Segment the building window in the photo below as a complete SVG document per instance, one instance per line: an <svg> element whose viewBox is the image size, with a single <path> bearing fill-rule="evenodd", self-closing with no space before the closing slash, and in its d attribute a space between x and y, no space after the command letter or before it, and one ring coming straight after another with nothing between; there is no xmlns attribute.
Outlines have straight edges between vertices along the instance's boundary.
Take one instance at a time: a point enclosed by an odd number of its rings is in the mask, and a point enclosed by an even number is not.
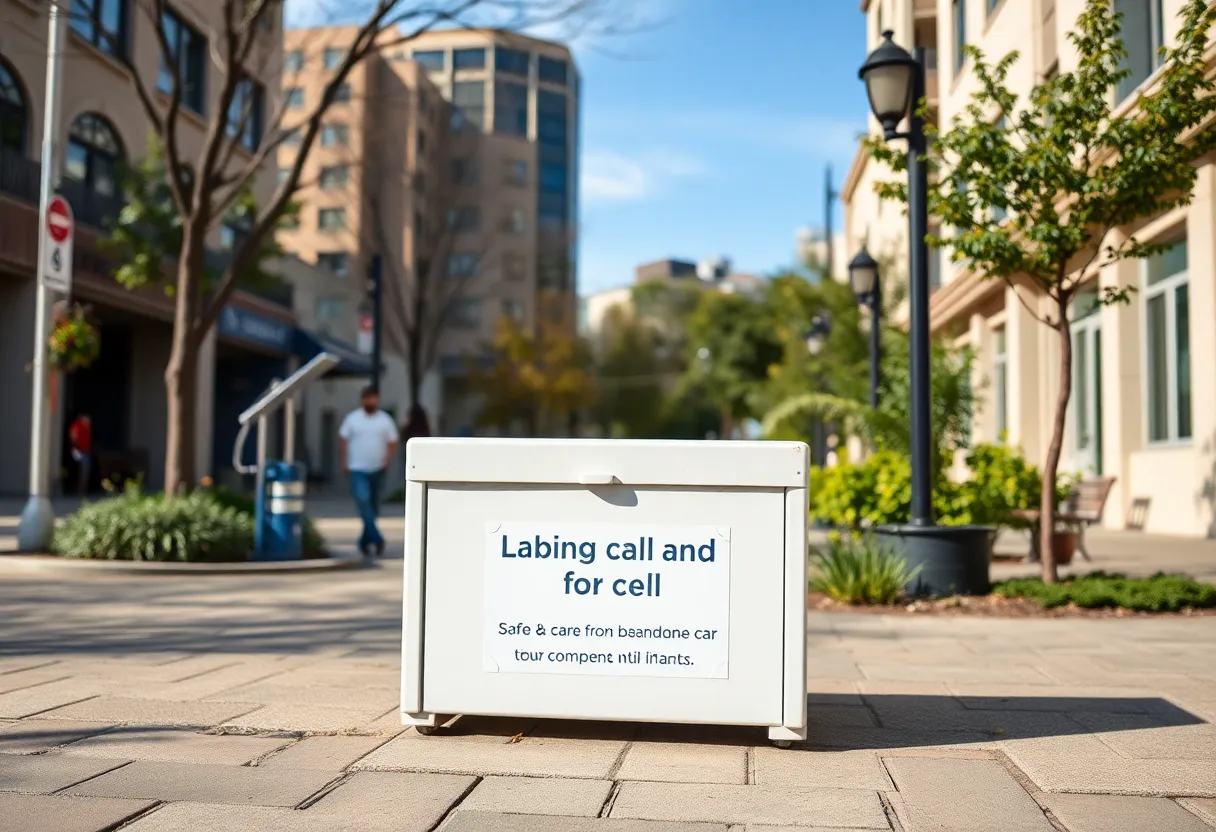
<svg viewBox="0 0 1216 832"><path fill-rule="evenodd" d="M1187 242L1183 240L1172 246L1169 250L1146 260L1143 294L1146 344L1146 369L1148 438L1150 442L1186 440L1192 438L1191 363L1189 336L1189 304L1187 258Z"/></svg>
<svg viewBox="0 0 1216 832"><path fill-rule="evenodd" d="M520 235L524 233L525 227L525 221L524 210L517 208L512 208L503 216L501 227L505 233L513 235Z"/></svg>
<svg viewBox="0 0 1216 832"><path fill-rule="evenodd" d="M462 206L455 208L449 209L447 213L447 228L460 232L473 232L478 230L480 226L480 208L476 206Z"/></svg>
<svg viewBox="0 0 1216 832"><path fill-rule="evenodd" d="M1114 10L1122 16L1120 36L1127 55L1123 58L1121 67L1131 73L1119 83L1116 92L1116 98L1121 101L1135 91L1161 64L1160 50L1165 43L1162 0L1114 0Z"/></svg>
<svg viewBox="0 0 1216 832"><path fill-rule="evenodd" d="M481 324L481 309L479 300L475 298L459 297L454 300L451 306L450 321L454 327L465 328L475 328Z"/></svg>
<svg viewBox="0 0 1216 832"><path fill-rule="evenodd" d="M546 163L541 166L540 186L542 191L557 193L565 193L567 186L567 167L563 164Z"/></svg>
<svg viewBox="0 0 1216 832"><path fill-rule="evenodd" d="M253 227L253 218L250 214L246 213L238 217L231 218L220 227L220 248L225 251L235 251L247 237Z"/></svg>
<svg viewBox="0 0 1216 832"><path fill-rule="evenodd" d="M508 185L518 187L524 187L527 183L527 163L521 160L507 160L504 164L504 182Z"/></svg>
<svg viewBox="0 0 1216 832"><path fill-rule="evenodd" d="M526 258L524 254L516 252L504 254L503 261L503 274L505 279L512 281L522 281L526 275Z"/></svg>
<svg viewBox="0 0 1216 832"><path fill-rule="evenodd" d="M88 192L115 197L119 192L119 180L118 169L124 158L123 148L112 125L102 116L90 112L77 117L71 125L65 156L65 173L67 177L82 183Z"/></svg>
<svg viewBox="0 0 1216 832"><path fill-rule="evenodd" d="M349 139L349 129L348 125L342 124L324 124L321 129L321 146L326 147L343 147L347 146Z"/></svg>
<svg viewBox="0 0 1216 832"><path fill-rule="evenodd" d="M127 0L72 0L69 13L70 25L77 34L94 46L107 54L125 57L127 50L126 36L128 21Z"/></svg>
<svg viewBox="0 0 1216 832"><path fill-rule="evenodd" d="M475 48L471 49L456 49L453 53L453 66L455 70L475 70L484 69L486 65L486 50L483 48Z"/></svg>
<svg viewBox="0 0 1216 832"><path fill-rule="evenodd" d="M281 168L277 170L277 183L281 185L285 184L288 180L290 178L291 170Z"/></svg>
<svg viewBox="0 0 1216 832"><path fill-rule="evenodd" d="M523 137L528 134L528 85L519 83L500 81L495 83L495 96L494 133Z"/></svg>
<svg viewBox="0 0 1216 832"><path fill-rule="evenodd" d="M338 278L345 278L348 274L349 255L345 252L318 252L316 262L316 266L326 269Z"/></svg>
<svg viewBox="0 0 1216 832"><path fill-rule="evenodd" d="M425 154L426 150L426 135L424 131L418 129L416 136L416 152L419 156Z"/></svg>
<svg viewBox="0 0 1216 832"><path fill-rule="evenodd" d="M954 48L955 75L961 73L965 60L964 48L967 42L966 21L966 0L953 0Z"/></svg>
<svg viewBox="0 0 1216 832"><path fill-rule="evenodd" d="M282 146L287 147L297 147L301 142L301 136L298 128L294 129L290 129L285 135L282 142Z"/></svg>
<svg viewBox="0 0 1216 832"><path fill-rule="evenodd" d="M264 109L264 92L262 86L249 78L244 78L236 84L232 100L229 108L227 132L230 137L238 139L240 144L248 150L253 151L258 147L262 136Z"/></svg>
<svg viewBox="0 0 1216 832"><path fill-rule="evenodd" d="M177 63L177 79L181 86L181 98L183 105L201 115L204 109L206 56L207 52L206 41L202 35L167 8L162 17L162 27L169 50L169 57L162 56L157 83L158 91L168 95L173 93L174 73L168 64Z"/></svg>
<svg viewBox="0 0 1216 832"><path fill-rule="evenodd" d="M473 82L457 82L453 84L452 102L453 106L453 129L459 129L465 122L474 125L480 129L484 128L485 98L485 84L481 81Z"/></svg>
<svg viewBox="0 0 1216 832"><path fill-rule="evenodd" d="M318 183L320 188L324 190L342 189L347 186L349 177L349 165L336 165L330 166L322 167L319 174Z"/></svg>
<svg viewBox="0 0 1216 832"><path fill-rule="evenodd" d="M445 68L445 52L441 50L430 50L426 51L417 51L413 52L413 60L421 67L428 72L441 71Z"/></svg>
<svg viewBox="0 0 1216 832"><path fill-rule="evenodd" d="M323 208L318 211L318 229L326 231L334 231L341 230L346 228L346 213L344 208Z"/></svg>
<svg viewBox="0 0 1216 832"><path fill-rule="evenodd" d="M332 100L335 103L345 103L351 101L351 89L349 83L343 83L334 88Z"/></svg>
<svg viewBox="0 0 1216 832"><path fill-rule="evenodd" d="M478 267L478 258L476 254L468 252L454 252L449 256L447 273L449 277L470 277L477 273Z"/></svg>
<svg viewBox="0 0 1216 832"><path fill-rule="evenodd" d="M539 90L537 95L538 137L542 143L564 146L567 140L567 102L565 94L543 90Z"/></svg>
<svg viewBox="0 0 1216 832"><path fill-rule="evenodd" d="M343 48L331 48L324 49L323 58L323 68L327 70L332 70L337 68L345 58L347 54L347 50Z"/></svg>
<svg viewBox="0 0 1216 832"><path fill-rule="evenodd" d="M467 185L475 183L477 177L475 161L472 157L461 157L449 161L451 182L456 185Z"/></svg>
<svg viewBox="0 0 1216 832"><path fill-rule="evenodd" d="M495 47L495 66L497 71L527 77L529 73L529 56L528 52L502 47Z"/></svg>
<svg viewBox="0 0 1216 832"><path fill-rule="evenodd" d="M284 59L284 69L286 72L293 73L301 71L305 63L305 58L303 52L298 49L285 52Z"/></svg>
<svg viewBox="0 0 1216 832"><path fill-rule="evenodd" d="M415 246L425 234L425 223L424 218L421 212L415 210L414 222Z"/></svg>
<svg viewBox="0 0 1216 832"><path fill-rule="evenodd" d="M544 56L538 56L538 77L539 81L566 86L568 66L565 61Z"/></svg>
<svg viewBox="0 0 1216 832"><path fill-rule="evenodd" d="M25 148L26 125L28 112L24 94L16 79L15 75L8 66L0 61L0 148L23 153Z"/></svg>
<svg viewBox="0 0 1216 832"><path fill-rule="evenodd" d="M993 330L993 386L995 425L996 438L1003 442L1008 429L1007 408L1007 355L1006 332L1005 326L1001 326Z"/></svg>
<svg viewBox="0 0 1216 832"><path fill-rule="evenodd" d="M522 301L508 298L502 300L501 304L503 316L516 323L522 323L524 319L524 305Z"/></svg>
<svg viewBox="0 0 1216 832"><path fill-rule="evenodd" d="M345 298L338 298L334 297L328 298L317 298L316 305L316 316L318 323L322 325L331 324L341 320L346 314L347 304Z"/></svg>
<svg viewBox="0 0 1216 832"><path fill-rule="evenodd" d="M427 190L426 170L417 170L413 176L413 188L416 194L424 195Z"/></svg>
<svg viewBox="0 0 1216 832"><path fill-rule="evenodd" d="M302 88L296 87L287 89L285 93L285 107L288 109L295 109L303 107L305 102L304 91Z"/></svg>

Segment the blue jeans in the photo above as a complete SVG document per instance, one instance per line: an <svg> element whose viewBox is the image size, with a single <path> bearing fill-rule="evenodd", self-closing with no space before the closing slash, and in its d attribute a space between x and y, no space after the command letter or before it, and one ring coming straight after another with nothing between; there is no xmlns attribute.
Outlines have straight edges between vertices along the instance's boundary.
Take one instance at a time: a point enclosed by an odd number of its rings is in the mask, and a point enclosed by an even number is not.
<svg viewBox="0 0 1216 832"><path fill-rule="evenodd" d="M384 471L371 472L359 471L350 471L350 479L352 494L360 517L363 523L363 530L357 546L362 552L371 546L383 546L385 542L376 525L379 507L380 492Z"/></svg>

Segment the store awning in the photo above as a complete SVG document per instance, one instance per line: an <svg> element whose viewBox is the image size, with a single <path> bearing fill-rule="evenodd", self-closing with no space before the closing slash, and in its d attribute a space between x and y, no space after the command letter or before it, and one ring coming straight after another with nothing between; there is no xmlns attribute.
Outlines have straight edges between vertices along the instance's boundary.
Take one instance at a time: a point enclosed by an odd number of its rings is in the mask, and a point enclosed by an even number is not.
<svg viewBox="0 0 1216 832"><path fill-rule="evenodd" d="M328 374L332 376L344 376L371 375L372 363L370 357L359 353L356 348L342 341L320 333L297 328L294 337L293 352L305 361L310 360L322 351L330 353L338 357L340 363Z"/></svg>

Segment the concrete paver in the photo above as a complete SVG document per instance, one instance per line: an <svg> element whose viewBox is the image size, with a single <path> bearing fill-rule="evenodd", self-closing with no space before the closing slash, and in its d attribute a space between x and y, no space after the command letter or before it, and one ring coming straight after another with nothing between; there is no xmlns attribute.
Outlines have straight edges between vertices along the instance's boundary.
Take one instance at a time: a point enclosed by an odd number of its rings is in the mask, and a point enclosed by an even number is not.
<svg viewBox="0 0 1216 832"><path fill-rule="evenodd" d="M258 763L258 767L275 768L301 768L331 771L341 771L368 754L384 742L384 738L353 736L316 736L306 738L290 745L283 750Z"/></svg>
<svg viewBox="0 0 1216 832"><path fill-rule="evenodd" d="M373 824L392 822L398 832L424 832L433 828L456 803L470 791L476 781L473 777L455 775L402 773L361 772L353 775L310 807L308 811L334 816L365 818Z"/></svg>
<svg viewBox="0 0 1216 832"><path fill-rule="evenodd" d="M223 724L223 728L244 731L282 731L312 733L333 733L354 732L386 713L383 708L352 708L341 706L297 704L282 703L262 706L254 705L245 712L228 719Z"/></svg>
<svg viewBox="0 0 1216 832"><path fill-rule="evenodd" d="M50 719L88 720L137 725L158 726L162 725L196 727L211 727L258 708L257 703L219 702L186 702L128 697L99 696L46 712L43 716Z"/></svg>
<svg viewBox="0 0 1216 832"><path fill-rule="evenodd" d="M222 765L137 761L72 787L65 793L88 796L127 798L157 798L162 800L262 805L267 806L295 806L317 792L334 779L333 773L305 769L272 771L253 767Z"/></svg>
<svg viewBox="0 0 1216 832"><path fill-rule="evenodd" d="M1212 832L1207 825L1173 801L1161 798L1097 795L1056 794L1042 796L1042 802L1070 832L1145 832L1150 829L1162 832Z"/></svg>
<svg viewBox="0 0 1216 832"><path fill-rule="evenodd" d="M354 816L343 816L307 810L258 806L244 806L179 802L164 805L143 816L133 823L123 828L122 832L271 832L385 832L403 832L403 827L395 823Z"/></svg>
<svg viewBox="0 0 1216 832"><path fill-rule="evenodd" d="M1011 758L1043 791L1152 796L1216 796L1216 768L1210 761L1177 759L1130 759L1119 754L1092 735L1075 736L1050 736L1007 741L1000 743Z"/></svg>
<svg viewBox="0 0 1216 832"><path fill-rule="evenodd" d="M48 720L32 718L0 726L0 753L19 753L24 754L41 753L105 731L113 727L112 723L64 720Z"/></svg>
<svg viewBox="0 0 1216 832"><path fill-rule="evenodd" d="M677 782L743 784L747 782L747 748L742 746L680 743L635 742L629 748L617 774L617 779Z"/></svg>
<svg viewBox="0 0 1216 832"><path fill-rule="evenodd" d="M1216 765L1216 725L1205 723L1185 725L1172 725L1160 716L1149 714L1126 714L1085 713L1074 715L1075 719L1097 735L1101 741L1128 757L1147 759L1184 759L1207 760Z"/></svg>
<svg viewBox="0 0 1216 832"><path fill-rule="evenodd" d="M87 780L124 764L123 760L95 760L71 757L56 753L40 755L7 755L0 759L0 791L13 791L29 793L50 793Z"/></svg>
<svg viewBox="0 0 1216 832"><path fill-rule="evenodd" d="M587 779L605 779L626 746L626 741L606 741L524 737L518 742L509 742L509 736L445 736L423 737L413 731L407 731L356 763L352 768L359 770L427 771L481 775L519 775L541 777L565 777Z"/></svg>
<svg viewBox="0 0 1216 832"><path fill-rule="evenodd" d="M894 788L877 754L872 751L819 751L795 749L783 750L770 747L757 747L752 753L753 782L759 785L794 789L806 786L823 788L864 789L874 791L884 791Z"/></svg>
<svg viewBox="0 0 1216 832"><path fill-rule="evenodd" d="M886 760L886 765L902 798L907 815L909 832L972 832L983 829L1005 832L1054 832L1052 826L1039 807L1010 774L996 761L901 757Z"/></svg>
<svg viewBox="0 0 1216 832"><path fill-rule="evenodd" d="M214 735L174 728L121 728L74 743L61 750L68 755L130 760L238 765L242 765L287 744L290 740L283 738Z"/></svg>
<svg viewBox="0 0 1216 832"><path fill-rule="evenodd" d="M30 832L34 830L53 830L57 832L98 832L109 829L154 805L154 801L17 794L0 794L0 832Z"/></svg>
<svg viewBox="0 0 1216 832"><path fill-rule="evenodd" d="M1184 798L1178 802L1213 827L1216 827L1216 799L1208 798Z"/></svg>
<svg viewBox="0 0 1216 832"><path fill-rule="evenodd" d="M609 816L627 818L673 822L717 822L733 824L764 823L777 825L812 824L886 830L890 828L877 793L850 789L800 789L796 791L780 787L638 782L625 782L621 786Z"/></svg>
<svg viewBox="0 0 1216 832"><path fill-rule="evenodd" d="M518 814L587 817L597 817L613 787L613 781L516 777L485 777L461 804L461 811L480 811L504 814Z"/></svg>
<svg viewBox="0 0 1216 832"><path fill-rule="evenodd" d="M650 821L621 819L595 819L558 816L516 815L458 810L440 827L438 832L730 832L727 824L654 822Z"/></svg>

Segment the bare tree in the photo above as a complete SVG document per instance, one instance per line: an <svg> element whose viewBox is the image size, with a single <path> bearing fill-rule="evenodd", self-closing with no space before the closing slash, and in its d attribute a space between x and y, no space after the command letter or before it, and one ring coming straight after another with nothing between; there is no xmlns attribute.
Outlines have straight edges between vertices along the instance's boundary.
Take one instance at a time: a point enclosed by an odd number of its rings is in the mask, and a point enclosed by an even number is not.
<svg viewBox="0 0 1216 832"><path fill-rule="evenodd" d="M213 76L219 79L212 118L207 125L200 150L190 159L180 140L184 97L189 79L183 77L183 60L162 24L168 9L167 0L135 0L135 9L150 20L161 50L160 74L149 79L124 48L110 50L124 65L165 161L167 191L180 217L182 246L172 279L175 307L171 353L164 373L168 412L165 464L165 492L179 492L195 481L194 446L199 352L222 312L300 186L302 170L336 92L356 65L375 49L406 42L438 26L474 26L488 21L518 29L565 21L582 28L612 29L604 0L370 0L354 28L352 43L332 72L319 102L286 128L282 101L266 119L261 140L249 154L240 149L256 110L249 80L265 76L276 47L284 0L219 0L217 22L207 34ZM205 240L274 161L276 148L292 133L298 134L298 152L271 197L260 205L219 278L205 280Z"/></svg>

